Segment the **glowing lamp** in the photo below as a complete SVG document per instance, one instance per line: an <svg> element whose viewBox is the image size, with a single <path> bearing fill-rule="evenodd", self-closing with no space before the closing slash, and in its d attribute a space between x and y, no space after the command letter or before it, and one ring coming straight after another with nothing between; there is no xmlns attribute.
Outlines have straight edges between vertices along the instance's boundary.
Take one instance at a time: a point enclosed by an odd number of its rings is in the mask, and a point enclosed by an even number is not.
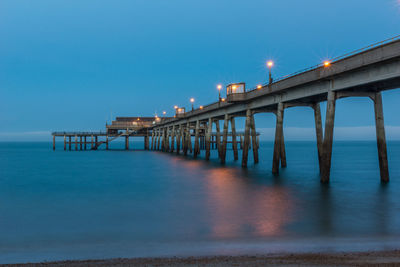
<svg viewBox="0 0 400 267"><path fill-rule="evenodd" d="M194 103L195 100L193 99L195 98L191 98L190 101L192 103Z"/></svg>
<svg viewBox="0 0 400 267"><path fill-rule="evenodd" d="M268 68L272 68L274 64L274 62L270 60L270 61L267 62L267 66Z"/></svg>
<svg viewBox="0 0 400 267"><path fill-rule="evenodd" d="M331 62L329 61L324 61L323 63L324 67L329 67L331 64Z"/></svg>
<svg viewBox="0 0 400 267"><path fill-rule="evenodd" d="M257 85L257 89L261 89L262 87L262 85Z"/></svg>

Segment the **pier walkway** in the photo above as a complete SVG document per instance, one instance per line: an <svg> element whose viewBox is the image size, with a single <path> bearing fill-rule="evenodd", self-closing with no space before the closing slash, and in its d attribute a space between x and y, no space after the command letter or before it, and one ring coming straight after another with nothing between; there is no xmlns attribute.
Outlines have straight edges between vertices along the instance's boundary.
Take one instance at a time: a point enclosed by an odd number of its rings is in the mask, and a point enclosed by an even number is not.
<svg viewBox="0 0 400 267"><path fill-rule="evenodd" d="M314 114L321 182L325 183L329 182L330 174L333 138L336 100L347 97L366 97L372 100L375 116L377 143L381 182L389 182L389 174L382 99L381 91L395 89L400 87L400 36L399 36L353 52L299 72L284 77L250 90L246 90L243 83L227 85L227 98L191 111L182 113L178 109L175 118L151 118L146 126L142 127L132 128L132 134L143 134L145 138L145 148L149 149L180 153L181 148L185 156L190 150L196 158L200 151L200 141L206 151L205 158L209 160L211 144L216 144L221 164L225 163L228 138L230 136L235 155L234 159L238 161L235 117L245 117L244 132L242 136L242 166L247 168L250 145L252 147L254 163L258 163L258 144L254 115L261 113L271 113L276 115L276 123L272 170L273 174L279 174L279 168L287 166L285 148L283 122L285 109L301 106L306 106L314 109ZM324 131L322 125L320 106L321 101L327 101L326 117ZM223 128L220 132L220 120L223 120ZM216 132L212 134L213 124L216 128ZM228 133L229 125L232 130Z"/></svg>

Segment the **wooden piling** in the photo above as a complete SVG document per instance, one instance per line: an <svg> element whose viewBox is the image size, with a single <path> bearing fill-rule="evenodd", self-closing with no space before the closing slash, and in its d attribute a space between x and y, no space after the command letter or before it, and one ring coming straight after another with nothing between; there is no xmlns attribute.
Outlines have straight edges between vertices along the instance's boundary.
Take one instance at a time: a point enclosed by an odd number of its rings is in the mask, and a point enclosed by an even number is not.
<svg viewBox="0 0 400 267"><path fill-rule="evenodd" d="M226 156L227 142L228 135L229 119L229 115L227 114L225 114L224 119L223 137L223 139L221 149L221 154L220 161L221 159L221 164L225 164L226 160Z"/></svg>
<svg viewBox="0 0 400 267"><path fill-rule="evenodd" d="M106 136L106 150L110 149L109 148L109 138L107 134ZM86 140L85 141L86 143ZM85 147L85 149L86 149L86 148Z"/></svg>
<svg viewBox="0 0 400 267"><path fill-rule="evenodd" d="M327 103L326 117L325 124L325 131L323 143L322 169L321 170L321 183L328 183L330 179L331 160L332 154L333 137L334 127L335 112L336 98L336 92L330 90L329 92L328 90Z"/></svg>
<svg viewBox="0 0 400 267"><path fill-rule="evenodd" d="M376 133L378 153L380 172L381 183L382 182L384 183L389 182L389 171L388 167L387 148L385 132L384 123L383 105L381 92L375 93L374 106L375 115Z"/></svg>
<svg viewBox="0 0 400 267"><path fill-rule="evenodd" d="M243 168L247 168L248 156L248 152L250 140L250 136L251 118L252 112L249 108L246 112L245 129L245 133L243 145L242 160L242 166Z"/></svg>
<svg viewBox="0 0 400 267"><path fill-rule="evenodd" d="M94 136L92 134L91 137L91 149L95 148L94 147L94 143L93 145L94 140Z"/></svg>
<svg viewBox="0 0 400 267"><path fill-rule="evenodd" d="M257 164L259 161L258 151L257 140L256 141L257 136L255 124L254 114L252 114L251 117L251 138L252 142L253 158L255 164Z"/></svg>
<svg viewBox="0 0 400 267"><path fill-rule="evenodd" d="M82 140L82 136L80 136L80 150L82 150L83 146Z"/></svg>
<svg viewBox="0 0 400 267"><path fill-rule="evenodd" d="M55 135L53 135L53 150L55 150Z"/></svg>
<svg viewBox="0 0 400 267"><path fill-rule="evenodd" d="M238 151L237 138L236 134L235 119L233 115L230 120L232 135L232 147L235 161L238 160Z"/></svg>
<svg viewBox="0 0 400 267"><path fill-rule="evenodd" d="M71 136L67 136L69 137L69 150L71 150L72 145L71 141L72 137Z"/></svg>
<svg viewBox="0 0 400 267"><path fill-rule="evenodd" d="M206 138L206 152L205 159L208 160L209 160L210 156L211 141L212 129L212 118L209 118L207 127Z"/></svg>
<svg viewBox="0 0 400 267"><path fill-rule="evenodd" d="M75 149L77 152L78 148L78 137L79 136L75 135Z"/></svg>
<svg viewBox="0 0 400 267"><path fill-rule="evenodd" d="M87 137L85 134L84 139L84 150L87 150Z"/></svg>
<svg viewBox="0 0 400 267"><path fill-rule="evenodd" d="M200 152L199 141L199 132L200 124L199 120L196 121L195 132L195 139L194 148L194 152L193 154L194 158L197 158L197 156Z"/></svg>
<svg viewBox="0 0 400 267"><path fill-rule="evenodd" d="M66 135L64 135L64 150L66 150Z"/></svg>
<svg viewBox="0 0 400 267"><path fill-rule="evenodd" d="M279 165L280 161L281 145L282 141L283 125L283 115L284 109L283 104L281 101L278 105L276 115L276 121L275 138L274 147L273 160L272 173L275 174L279 174Z"/></svg>
<svg viewBox="0 0 400 267"><path fill-rule="evenodd" d="M322 161L322 152L323 140L322 121L320 108L320 104L319 103L315 103L313 106L315 121L316 138L317 142L318 159L319 165L319 169L321 173Z"/></svg>

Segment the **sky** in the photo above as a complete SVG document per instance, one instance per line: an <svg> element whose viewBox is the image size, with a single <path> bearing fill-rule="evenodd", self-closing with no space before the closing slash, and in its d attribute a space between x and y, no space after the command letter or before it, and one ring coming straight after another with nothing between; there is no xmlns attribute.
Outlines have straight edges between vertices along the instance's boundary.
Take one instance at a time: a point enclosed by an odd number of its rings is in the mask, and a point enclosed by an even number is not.
<svg viewBox="0 0 400 267"><path fill-rule="evenodd" d="M50 131L100 130L116 116L151 116L167 111L167 115L173 115L173 105L190 107L189 98L195 98L195 105L205 105L218 99L217 83L245 82L249 89L267 80L266 60L274 59L273 77L279 77L374 43L400 34L400 0L338 0L332 1L310 0L201 0L88 0L82 1L60 0L0 0L0 141L25 140L51 140ZM374 139L374 118L372 101L365 98L346 98L337 101L335 139ZM315 138L313 111L308 107L286 109L284 123L287 140L306 140ZM384 110L388 139L400 139L400 119L398 115L399 90L383 92ZM257 114L256 126L263 134L263 139L272 139L275 120L274 114ZM238 119L237 128L244 123ZM322 104L323 118L326 107Z"/></svg>

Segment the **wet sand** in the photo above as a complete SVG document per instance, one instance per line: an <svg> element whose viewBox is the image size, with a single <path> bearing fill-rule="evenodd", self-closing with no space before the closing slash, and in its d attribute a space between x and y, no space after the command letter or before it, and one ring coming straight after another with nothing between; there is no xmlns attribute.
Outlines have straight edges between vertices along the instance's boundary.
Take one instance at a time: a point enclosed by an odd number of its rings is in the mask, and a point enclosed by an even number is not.
<svg viewBox="0 0 400 267"><path fill-rule="evenodd" d="M50 262L21 264L1 265L2 266L76 266L80 267L87 266L400 266L400 249L393 251L360 252L328 253L310 253L288 254L273 254L250 256L221 256L199 257L192 257L154 258L146 258L91 260Z"/></svg>

